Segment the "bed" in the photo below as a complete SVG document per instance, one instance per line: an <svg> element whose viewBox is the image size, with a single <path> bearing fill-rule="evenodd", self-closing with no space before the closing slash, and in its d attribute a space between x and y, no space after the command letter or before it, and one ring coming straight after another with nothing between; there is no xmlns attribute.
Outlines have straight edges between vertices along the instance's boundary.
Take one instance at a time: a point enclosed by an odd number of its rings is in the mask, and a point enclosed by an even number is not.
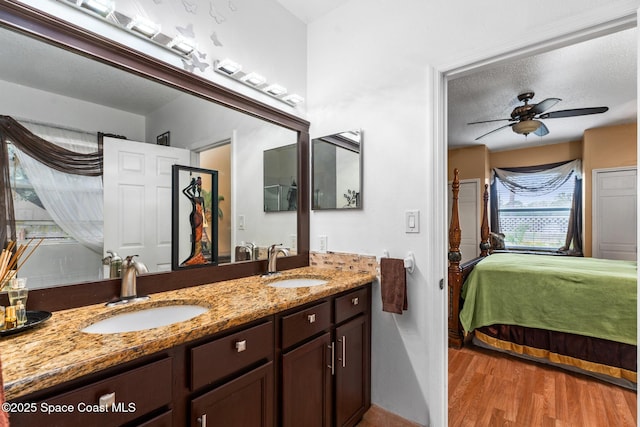
<svg viewBox="0 0 640 427"><path fill-rule="evenodd" d="M449 346L458 347L470 342L475 345L558 366L569 370L587 374L632 389L637 390L637 262L565 256L513 253L492 253L487 216L488 189L485 185L481 230L480 256L464 264L460 263L461 256L459 248L461 235L457 201L459 186L457 169L454 174L452 213L449 234Z"/></svg>

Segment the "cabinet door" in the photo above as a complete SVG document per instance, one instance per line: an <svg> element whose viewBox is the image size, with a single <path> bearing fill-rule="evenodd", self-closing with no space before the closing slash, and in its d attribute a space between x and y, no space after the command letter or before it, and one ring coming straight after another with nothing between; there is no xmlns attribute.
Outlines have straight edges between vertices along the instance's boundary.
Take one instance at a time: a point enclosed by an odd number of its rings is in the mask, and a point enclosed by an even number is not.
<svg viewBox="0 0 640 427"><path fill-rule="evenodd" d="M315 339L293 350L286 353L282 356L282 427L326 427L331 425L331 357L330 334L328 332Z"/></svg>
<svg viewBox="0 0 640 427"><path fill-rule="evenodd" d="M195 427L211 427L215 426L232 427L273 427L273 411L274 407L273 392L274 388L273 379L273 363L270 362L199 397L192 400L190 426Z"/></svg>
<svg viewBox="0 0 640 427"><path fill-rule="evenodd" d="M336 389L335 393L336 415L336 426L353 426L361 419L368 406L368 372L369 368L368 349L368 330L365 316L361 316L343 325L336 328L336 360L335 373Z"/></svg>

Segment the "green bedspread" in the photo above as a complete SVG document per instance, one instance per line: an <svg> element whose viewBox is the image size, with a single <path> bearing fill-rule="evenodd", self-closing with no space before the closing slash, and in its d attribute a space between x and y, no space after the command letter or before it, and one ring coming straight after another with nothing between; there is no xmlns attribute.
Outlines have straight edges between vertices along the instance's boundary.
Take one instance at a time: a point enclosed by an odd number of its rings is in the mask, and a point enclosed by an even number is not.
<svg viewBox="0 0 640 427"><path fill-rule="evenodd" d="M462 293L464 304L459 316L465 331L493 324L510 324L578 334L637 345L636 303L637 299L637 262L575 257L501 253L491 255L477 264L465 282Z"/></svg>

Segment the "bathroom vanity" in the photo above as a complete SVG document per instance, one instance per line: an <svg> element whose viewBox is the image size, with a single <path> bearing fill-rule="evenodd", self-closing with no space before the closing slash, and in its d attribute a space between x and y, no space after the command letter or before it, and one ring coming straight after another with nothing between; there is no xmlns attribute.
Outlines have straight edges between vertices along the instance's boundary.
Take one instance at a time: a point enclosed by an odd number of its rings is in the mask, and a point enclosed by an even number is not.
<svg viewBox="0 0 640 427"><path fill-rule="evenodd" d="M327 283L312 287L280 288L269 285L272 280L257 276L155 294L150 301L128 307L106 307L102 304L57 312L42 327L0 341L6 396L11 408L11 426L60 425L227 426L354 426L370 405L370 339L372 275L306 267L283 272L277 279L322 278ZM113 334L91 334L80 331L87 325L121 312L171 304L197 304L209 307L207 312L190 320L146 330Z"/></svg>

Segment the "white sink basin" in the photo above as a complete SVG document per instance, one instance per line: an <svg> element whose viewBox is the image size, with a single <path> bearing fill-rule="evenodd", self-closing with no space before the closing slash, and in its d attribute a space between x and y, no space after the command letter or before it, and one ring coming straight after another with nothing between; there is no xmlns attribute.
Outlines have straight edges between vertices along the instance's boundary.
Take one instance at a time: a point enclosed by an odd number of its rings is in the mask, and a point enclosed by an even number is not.
<svg viewBox="0 0 640 427"><path fill-rule="evenodd" d="M82 332L97 334L108 334L146 330L184 321L186 321L206 312L209 308L196 305L171 305L167 306L154 307L128 312L117 314L103 320L98 321L82 329Z"/></svg>
<svg viewBox="0 0 640 427"><path fill-rule="evenodd" d="M328 281L323 279L313 278L283 278L268 283L269 286L281 288L290 288L309 287L322 285L327 283Z"/></svg>

